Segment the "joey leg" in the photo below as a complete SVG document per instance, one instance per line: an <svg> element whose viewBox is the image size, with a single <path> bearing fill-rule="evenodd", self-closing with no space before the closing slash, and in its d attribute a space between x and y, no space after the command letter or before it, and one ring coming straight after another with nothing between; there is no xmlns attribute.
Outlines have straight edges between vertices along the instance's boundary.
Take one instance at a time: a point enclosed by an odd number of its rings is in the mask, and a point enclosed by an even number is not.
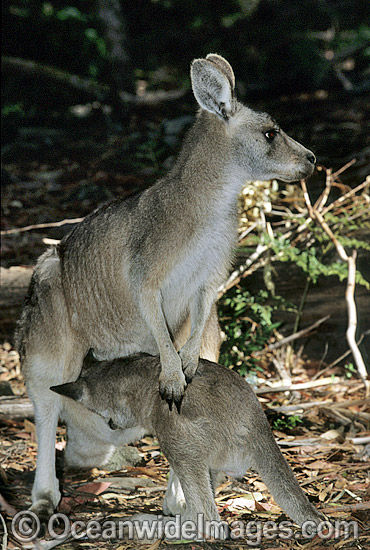
<svg viewBox="0 0 370 550"><path fill-rule="evenodd" d="M212 491L214 496L218 487L222 482L225 478L225 473L221 471L211 470L210 471L210 478Z"/></svg>
<svg viewBox="0 0 370 550"><path fill-rule="evenodd" d="M227 538L228 532L228 527L226 523L221 521L219 515L216 505L211 484L210 473L206 465L201 464L196 467L182 463L175 471L179 479L184 493L186 505L184 510L181 514L181 522L190 521L197 526L197 531L198 539L202 540L210 538L223 539Z"/></svg>

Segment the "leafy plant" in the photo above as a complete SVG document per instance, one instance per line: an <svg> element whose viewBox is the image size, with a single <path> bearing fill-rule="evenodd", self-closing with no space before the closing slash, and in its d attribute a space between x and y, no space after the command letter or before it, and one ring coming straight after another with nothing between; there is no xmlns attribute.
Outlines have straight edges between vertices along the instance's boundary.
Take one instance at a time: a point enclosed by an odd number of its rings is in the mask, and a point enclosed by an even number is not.
<svg viewBox="0 0 370 550"><path fill-rule="evenodd" d="M346 280L348 276L348 268L347 264L339 260L330 261L329 252L333 251L333 246L325 236L320 232L314 232L317 241L305 250L297 246L293 246L289 240L281 239L274 240L271 244L271 248L280 262L293 262L305 272L314 285L317 283L320 276L334 276L338 277L340 281ZM362 248L366 250L370 249L369 244L364 241L339 236L338 240L345 246L351 246L357 249ZM356 282L370 289L370 284L358 270L356 276ZM266 233L265 237L269 237Z"/></svg>
<svg viewBox="0 0 370 550"><path fill-rule="evenodd" d="M368 233L370 228L369 210L369 196L366 188L369 183L369 178L355 189L345 188L337 178L351 163L334 174L330 170L326 170L326 187L314 206L324 223L317 224L313 218L313 208L309 202L307 208L302 208L303 184L301 193L296 189L293 196L286 201L283 193L272 198L274 203L267 211L273 212L274 217L270 223L266 214L261 214L260 220L250 221L246 212L242 211L240 233L247 233L247 237L243 238L240 250L247 259L233 274L223 288L228 289L220 301L221 325L225 334L225 340L221 349L221 359L227 366L232 366L242 374L257 368L256 352L262 352L280 324L273 320L273 313L282 310L295 311L296 317L293 332L297 332L309 287L316 284L321 277L337 277L341 282L348 279L348 263L338 253L335 242L339 242L344 248L369 251L370 247L369 242L361 238ZM274 272L272 265L275 261L294 264L306 275L306 283L298 308L288 304L283 297L275 295ZM244 286L245 278L259 268L264 268L264 279L267 290L260 290L254 297ZM370 283L358 269L355 275L355 282L370 289ZM343 191L340 197L329 203L330 190L336 185ZM347 366L347 376L351 375L352 369ZM258 197L256 193L256 205Z"/></svg>
<svg viewBox="0 0 370 550"><path fill-rule="evenodd" d="M233 366L241 375L245 375L249 370L259 370L257 359L252 356L253 352L261 351L279 326L280 323L273 322L272 315L276 310L295 310L293 305L280 296L274 296L266 290L261 290L256 294L252 295L246 288L234 287L219 301L219 314L221 326L225 336L221 349L221 356L220 361L227 366Z"/></svg>
<svg viewBox="0 0 370 550"><path fill-rule="evenodd" d="M348 363L344 366L345 372L345 377L348 379L352 378L352 376L356 373L356 369L353 363Z"/></svg>
<svg viewBox="0 0 370 550"><path fill-rule="evenodd" d="M279 414L272 422L272 428L278 430L284 431L288 431L293 429L297 427L298 425L303 423L302 419L296 415L289 415Z"/></svg>

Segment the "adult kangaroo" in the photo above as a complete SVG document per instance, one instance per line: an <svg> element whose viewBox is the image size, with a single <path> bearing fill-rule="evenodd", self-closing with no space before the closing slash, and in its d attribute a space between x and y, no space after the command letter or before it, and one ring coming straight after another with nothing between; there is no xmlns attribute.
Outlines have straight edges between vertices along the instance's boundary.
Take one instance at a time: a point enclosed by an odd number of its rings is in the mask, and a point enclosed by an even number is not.
<svg viewBox="0 0 370 550"><path fill-rule="evenodd" d="M98 415L81 411L81 407L50 391L49 387L75 380L80 372L85 354L91 347L97 359L106 360L141 352L160 356L159 392L171 404L180 405L186 386L196 372L199 356L212 361L218 360L219 332L214 304L219 286L227 276L237 235L237 198L245 180L277 178L287 183L312 175L315 163L314 154L285 134L268 114L253 111L236 100L234 74L228 62L218 55L210 54L204 59L195 59L191 65L191 78L194 95L201 109L169 174L147 190L126 199L119 199L91 214L55 247L48 249L40 258L35 269L18 328L16 340L21 357L29 395L34 403L38 445L37 467L32 493L32 510L44 519L51 514L60 497L55 470L55 434L59 416L66 421L68 433L66 460L70 465L102 465L112 453L117 440ZM172 476L165 505L174 514L181 489L176 476Z"/></svg>

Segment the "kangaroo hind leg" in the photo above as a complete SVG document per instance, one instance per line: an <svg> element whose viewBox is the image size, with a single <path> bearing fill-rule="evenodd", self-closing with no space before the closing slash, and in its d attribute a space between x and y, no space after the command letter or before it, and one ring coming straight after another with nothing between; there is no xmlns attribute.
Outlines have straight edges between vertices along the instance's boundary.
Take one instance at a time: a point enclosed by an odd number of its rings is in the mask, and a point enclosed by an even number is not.
<svg viewBox="0 0 370 550"><path fill-rule="evenodd" d="M78 353L78 347L71 345L69 353L64 352L55 355L55 347L53 357L49 354L28 354L25 360L26 366L26 384L28 393L34 405L38 450L35 477L32 492L32 503L31 510L35 512L41 521L47 521L55 509L60 499L59 483L56 476L55 465L55 442L58 420L64 404L68 406L66 399L49 390L51 386L74 380L78 377L82 364L84 353Z"/></svg>
<svg viewBox="0 0 370 550"><path fill-rule="evenodd" d="M181 522L190 521L197 528L197 535L199 539L223 539L227 538L228 530L227 524L221 521L215 502L212 485L211 474L206 464L200 464L195 467L193 462L188 468L184 463L174 469L180 481L185 497L185 508L181 514Z"/></svg>

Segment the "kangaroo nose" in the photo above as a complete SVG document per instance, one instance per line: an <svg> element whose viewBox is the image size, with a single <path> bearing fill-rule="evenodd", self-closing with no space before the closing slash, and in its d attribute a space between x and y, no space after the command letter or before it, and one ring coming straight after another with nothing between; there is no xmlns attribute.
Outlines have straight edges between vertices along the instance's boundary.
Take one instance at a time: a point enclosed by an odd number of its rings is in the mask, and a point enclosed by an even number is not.
<svg viewBox="0 0 370 550"><path fill-rule="evenodd" d="M312 153L308 153L306 157L308 161L312 164L315 164L316 162L316 158L314 154Z"/></svg>

